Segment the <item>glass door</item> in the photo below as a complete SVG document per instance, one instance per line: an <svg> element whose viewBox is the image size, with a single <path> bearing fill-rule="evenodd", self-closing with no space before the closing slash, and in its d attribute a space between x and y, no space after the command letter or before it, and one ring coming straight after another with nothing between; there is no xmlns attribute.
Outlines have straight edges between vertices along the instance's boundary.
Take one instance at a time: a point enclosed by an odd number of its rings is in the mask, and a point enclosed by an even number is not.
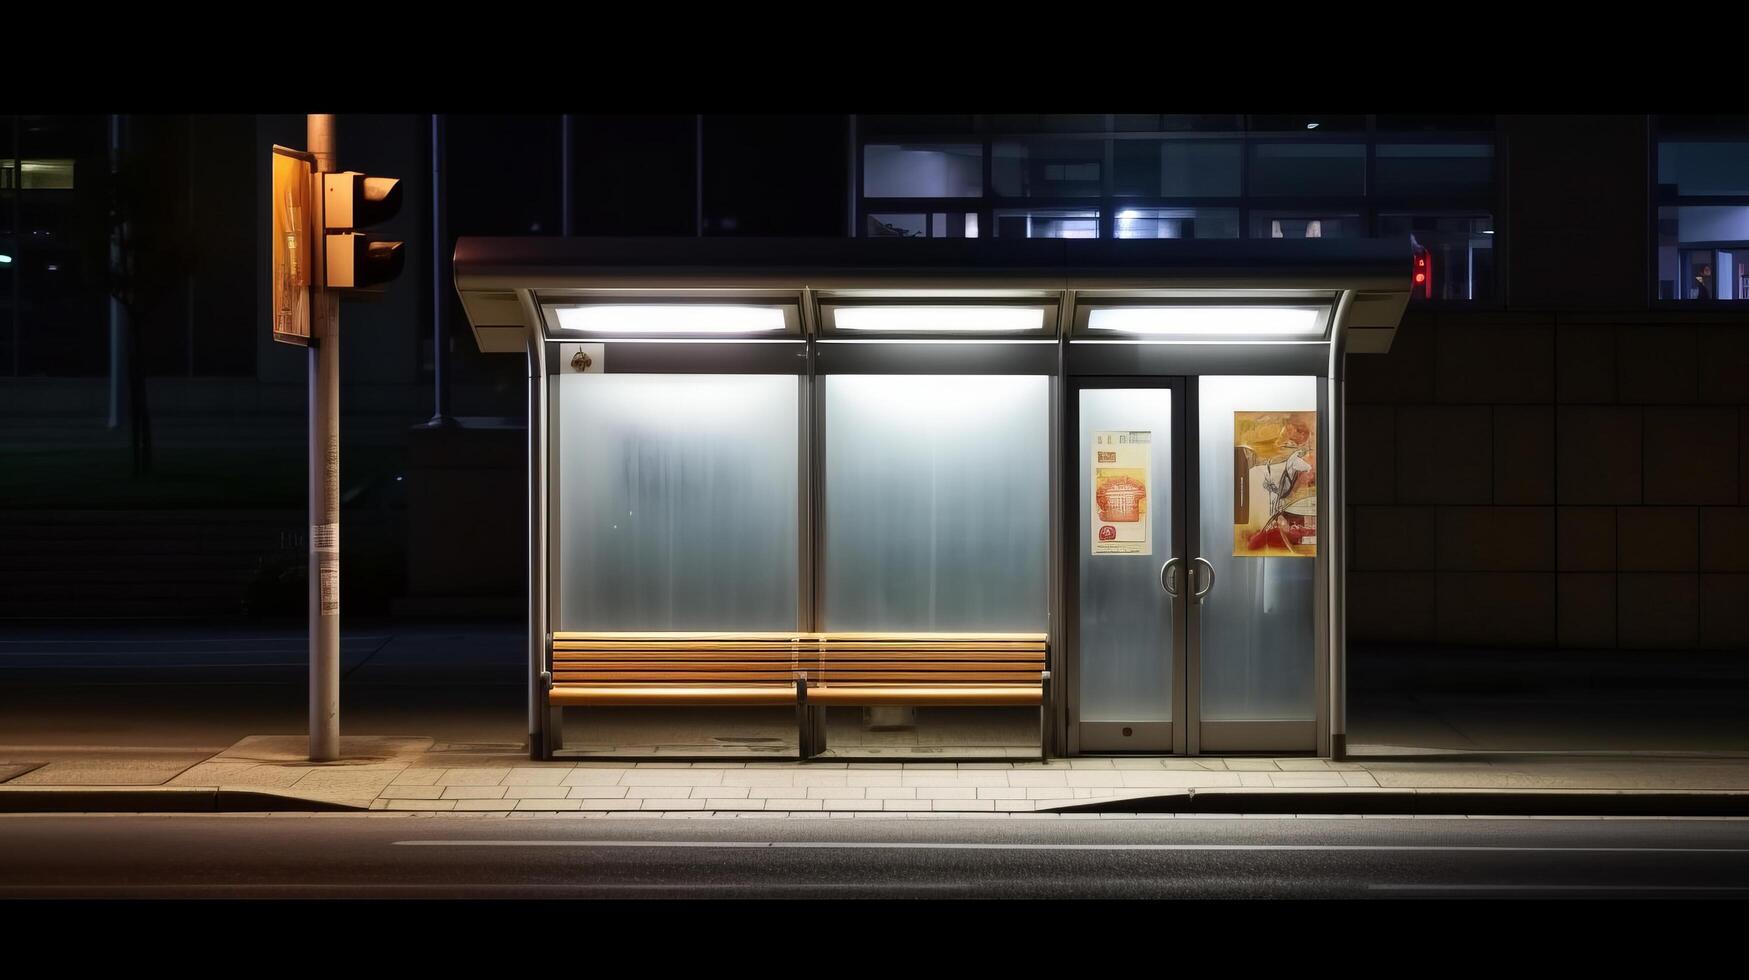
<svg viewBox="0 0 1749 980"><path fill-rule="evenodd" d="M1204 376L1190 380L1196 446L1191 450L1193 534L1186 573L1190 651L1188 709L1196 724L1189 738L1189 752L1298 752L1315 750L1318 580L1321 422L1318 379L1300 376Z"/></svg>
<svg viewBox="0 0 1749 980"><path fill-rule="evenodd" d="M1307 376L1210 376L1179 379L1080 380L1069 388L1069 536L1074 552L1065 567L1071 751L1156 753L1299 752L1315 750L1318 643L1320 452L1319 379Z"/></svg>
<svg viewBox="0 0 1749 980"><path fill-rule="evenodd" d="M1069 518L1076 555L1069 563L1067 636L1071 647L1070 728L1079 752L1185 752L1185 593L1182 386L1168 379L1131 379L1120 382L1085 381L1069 390L1070 431L1078 432L1071 459L1074 510Z"/></svg>

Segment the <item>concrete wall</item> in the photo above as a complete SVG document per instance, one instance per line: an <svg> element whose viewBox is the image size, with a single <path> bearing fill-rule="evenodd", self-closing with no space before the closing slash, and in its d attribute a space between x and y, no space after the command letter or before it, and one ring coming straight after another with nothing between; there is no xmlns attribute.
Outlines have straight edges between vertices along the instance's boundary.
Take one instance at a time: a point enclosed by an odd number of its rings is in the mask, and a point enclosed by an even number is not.
<svg viewBox="0 0 1749 980"><path fill-rule="evenodd" d="M1610 648L1749 647L1734 613L1749 606L1749 328L1721 322L1629 322L1576 313L1505 315L1411 313L1388 356L1351 358L1349 490L1352 522L1350 626L1353 640Z"/></svg>
<svg viewBox="0 0 1749 980"><path fill-rule="evenodd" d="M1351 357L1349 491L1352 508L1350 627L1353 641L1602 648L1749 647L1734 614L1749 601L1749 316L1649 308L1646 146L1643 117L1511 117L1504 124L1508 169L1507 308L1496 312L1410 312L1389 355Z"/></svg>

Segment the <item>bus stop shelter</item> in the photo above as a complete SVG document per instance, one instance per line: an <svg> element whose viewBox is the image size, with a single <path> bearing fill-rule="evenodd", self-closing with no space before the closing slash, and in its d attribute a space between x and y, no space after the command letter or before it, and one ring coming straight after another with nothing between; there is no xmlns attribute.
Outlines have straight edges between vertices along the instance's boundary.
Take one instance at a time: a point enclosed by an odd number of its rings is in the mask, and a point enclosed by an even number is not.
<svg viewBox="0 0 1749 980"><path fill-rule="evenodd" d="M564 732L588 733L593 711L755 708L790 725L801 757L858 758L855 729L882 712L955 720L960 712L1022 712L1029 753L1051 755L1269 752L1341 756L1345 743L1344 367L1347 357L1387 352L1412 287L1409 241L833 240L461 238L454 278L480 351L525 358L528 371L528 704L533 757L589 753Z"/></svg>

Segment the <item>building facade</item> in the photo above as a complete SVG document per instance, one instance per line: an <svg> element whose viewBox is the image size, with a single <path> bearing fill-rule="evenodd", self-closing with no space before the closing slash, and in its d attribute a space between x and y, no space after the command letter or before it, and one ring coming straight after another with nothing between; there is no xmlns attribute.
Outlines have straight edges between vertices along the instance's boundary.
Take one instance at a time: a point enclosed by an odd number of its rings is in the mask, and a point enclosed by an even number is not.
<svg viewBox="0 0 1749 980"><path fill-rule="evenodd" d="M459 527L449 503L521 487L522 371L473 351L443 257L465 235L615 235L1330 239L1411 236L1427 265L1388 355L1353 359L1348 387L1349 627L1350 642L1577 648L1742 648L1728 616L1749 594L1749 345L1742 314L1749 243L1749 119L1628 116L1094 115L1044 116L455 116L340 117L341 153L347 167L404 177L408 206L387 233L409 242L409 270L383 303L346 309L342 407L352 501L346 519L361 543L345 578L353 611L516 613L522 582L514 525ZM209 549L213 568L160 594L149 581L117 586L110 614L138 613L198 595L194 615L297 610L302 500L303 358L269 340L265 301L266 146L302 143L300 117L128 118L18 117L0 128L0 445L24 466L8 466L6 531L18 554L50 512L74 533L124 533L90 514L166 515L193 504L227 511L248 547ZM149 219L201 244L154 303L117 326L106 286L113 195L134 156L154 158L166 202ZM157 476L127 480L128 377L146 385ZM5 616L55 614L47 555L13 573ZM134 371L112 364L112 335L143 341ZM239 465L200 473L195 455L219 446ZM433 173L442 176L441 240L433 248ZM476 560L445 565L458 534ZM424 426L440 410L464 421L456 430ZM448 402L432 392L441 358Z"/></svg>

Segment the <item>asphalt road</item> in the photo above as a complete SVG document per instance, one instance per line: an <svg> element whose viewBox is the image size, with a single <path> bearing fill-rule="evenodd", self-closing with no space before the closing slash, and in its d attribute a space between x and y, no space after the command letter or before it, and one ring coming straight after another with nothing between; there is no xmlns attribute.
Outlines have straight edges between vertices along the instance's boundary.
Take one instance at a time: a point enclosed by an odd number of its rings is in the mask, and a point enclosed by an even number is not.
<svg viewBox="0 0 1749 980"><path fill-rule="evenodd" d="M1450 898L1741 898L1749 894L1749 820L1214 818L1042 820L391 818L356 816L104 816L0 817L0 898L553 898Z"/></svg>

